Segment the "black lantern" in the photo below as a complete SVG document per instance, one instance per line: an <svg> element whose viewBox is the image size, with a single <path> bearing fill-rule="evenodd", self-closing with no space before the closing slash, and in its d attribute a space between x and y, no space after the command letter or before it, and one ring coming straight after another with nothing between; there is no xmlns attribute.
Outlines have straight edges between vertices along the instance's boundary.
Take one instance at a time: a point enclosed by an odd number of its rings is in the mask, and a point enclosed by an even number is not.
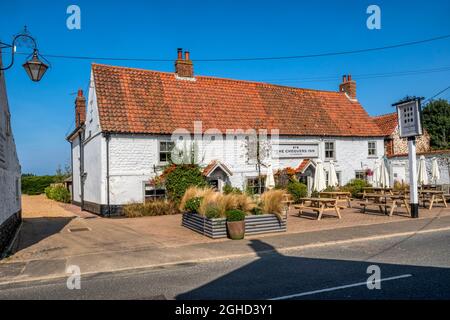
<svg viewBox="0 0 450 320"><path fill-rule="evenodd" d="M34 50L33 54L32 59L23 64L23 66L28 75L32 81L36 82L40 81L43 76L48 68L48 66L44 62L40 61L38 57L37 50Z"/></svg>

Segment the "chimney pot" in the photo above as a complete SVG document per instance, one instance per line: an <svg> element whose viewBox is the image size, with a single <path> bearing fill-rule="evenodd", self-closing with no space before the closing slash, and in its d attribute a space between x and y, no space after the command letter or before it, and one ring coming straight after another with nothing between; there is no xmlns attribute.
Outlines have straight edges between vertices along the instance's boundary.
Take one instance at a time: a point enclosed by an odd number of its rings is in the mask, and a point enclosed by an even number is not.
<svg viewBox="0 0 450 320"><path fill-rule="evenodd" d="M350 80L351 82L352 76L350 74L347 76L349 82Z"/></svg>
<svg viewBox="0 0 450 320"><path fill-rule="evenodd" d="M177 58L178 60L182 60L182 48L178 48L177 51L178 57Z"/></svg>
<svg viewBox="0 0 450 320"><path fill-rule="evenodd" d="M343 78L342 82L339 86L339 90L340 92L344 92L352 99L356 99L356 82L352 80L352 78L350 74L348 75L344 75Z"/></svg>
<svg viewBox="0 0 450 320"><path fill-rule="evenodd" d="M185 51L185 58L183 61L182 54L182 50L178 48L178 58L175 62L175 72L179 77L186 78L192 78L194 77L193 68L193 64L189 56L190 56L189 51Z"/></svg>

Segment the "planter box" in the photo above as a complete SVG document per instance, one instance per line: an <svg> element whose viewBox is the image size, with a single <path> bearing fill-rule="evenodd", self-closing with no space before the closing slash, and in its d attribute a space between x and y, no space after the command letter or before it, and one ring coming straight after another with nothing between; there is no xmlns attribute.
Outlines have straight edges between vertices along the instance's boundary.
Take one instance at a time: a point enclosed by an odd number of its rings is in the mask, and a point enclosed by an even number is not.
<svg viewBox="0 0 450 320"><path fill-rule="evenodd" d="M184 213L182 217L182 226L183 226L211 238L223 238L227 237L226 219L224 218L209 219L200 215L192 213ZM245 234L247 235L267 233L278 232L285 232L287 228L285 218L281 222L275 215L269 214L262 215L255 215L247 216L245 222Z"/></svg>

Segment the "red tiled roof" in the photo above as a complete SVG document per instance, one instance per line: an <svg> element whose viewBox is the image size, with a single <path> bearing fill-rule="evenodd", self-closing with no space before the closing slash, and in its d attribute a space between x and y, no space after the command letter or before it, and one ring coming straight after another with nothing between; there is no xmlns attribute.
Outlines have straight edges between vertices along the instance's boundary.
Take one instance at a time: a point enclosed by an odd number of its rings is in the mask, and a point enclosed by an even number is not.
<svg viewBox="0 0 450 320"><path fill-rule="evenodd" d="M296 173L303 173L306 169L311 163L310 159L304 159L295 170Z"/></svg>
<svg viewBox="0 0 450 320"><path fill-rule="evenodd" d="M224 164L217 160L212 160L203 170L202 174L205 176L209 176L215 169L219 167L223 170L229 175L230 175L231 177L232 173L228 168L228 167L224 165Z"/></svg>
<svg viewBox="0 0 450 320"><path fill-rule="evenodd" d="M287 87L262 83L201 76L196 76L194 81L176 79L175 73L168 73L121 67L93 64L92 67L96 90L101 129L106 132L127 133L152 133L171 134L176 128L184 128L193 133L193 121L202 121L204 130L215 128L225 133L227 129L253 129L259 119L259 128L278 129L281 135L372 136L383 136L382 132L358 102L349 100L344 93Z"/></svg>
<svg viewBox="0 0 450 320"><path fill-rule="evenodd" d="M381 129L385 136L389 136L390 135L394 132L398 125L397 114L396 112L392 113L373 117L373 119L380 129Z"/></svg>

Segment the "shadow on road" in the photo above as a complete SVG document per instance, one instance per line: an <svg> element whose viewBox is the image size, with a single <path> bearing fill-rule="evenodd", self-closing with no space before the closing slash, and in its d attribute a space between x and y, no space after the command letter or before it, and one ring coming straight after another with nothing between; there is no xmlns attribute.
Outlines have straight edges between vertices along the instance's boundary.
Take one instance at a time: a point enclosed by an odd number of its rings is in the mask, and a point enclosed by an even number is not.
<svg viewBox="0 0 450 320"><path fill-rule="evenodd" d="M450 268L425 267L357 261L296 257L281 254L268 244L260 240L251 240L249 245L258 255L258 259L246 265L193 290L180 294L175 298L180 300L211 299L267 299L302 293L310 293L296 298L301 299L450 299ZM381 268L381 279L403 275L411 274L411 277L382 282L380 290L369 290L365 283L371 274L366 273L368 266L375 264ZM364 285L311 294L311 291L337 287L363 282Z"/></svg>
<svg viewBox="0 0 450 320"><path fill-rule="evenodd" d="M33 245L55 234L60 232L65 226L69 224L74 217L43 217L41 218L24 218L23 221L21 230L14 248L14 252L20 251Z"/></svg>

